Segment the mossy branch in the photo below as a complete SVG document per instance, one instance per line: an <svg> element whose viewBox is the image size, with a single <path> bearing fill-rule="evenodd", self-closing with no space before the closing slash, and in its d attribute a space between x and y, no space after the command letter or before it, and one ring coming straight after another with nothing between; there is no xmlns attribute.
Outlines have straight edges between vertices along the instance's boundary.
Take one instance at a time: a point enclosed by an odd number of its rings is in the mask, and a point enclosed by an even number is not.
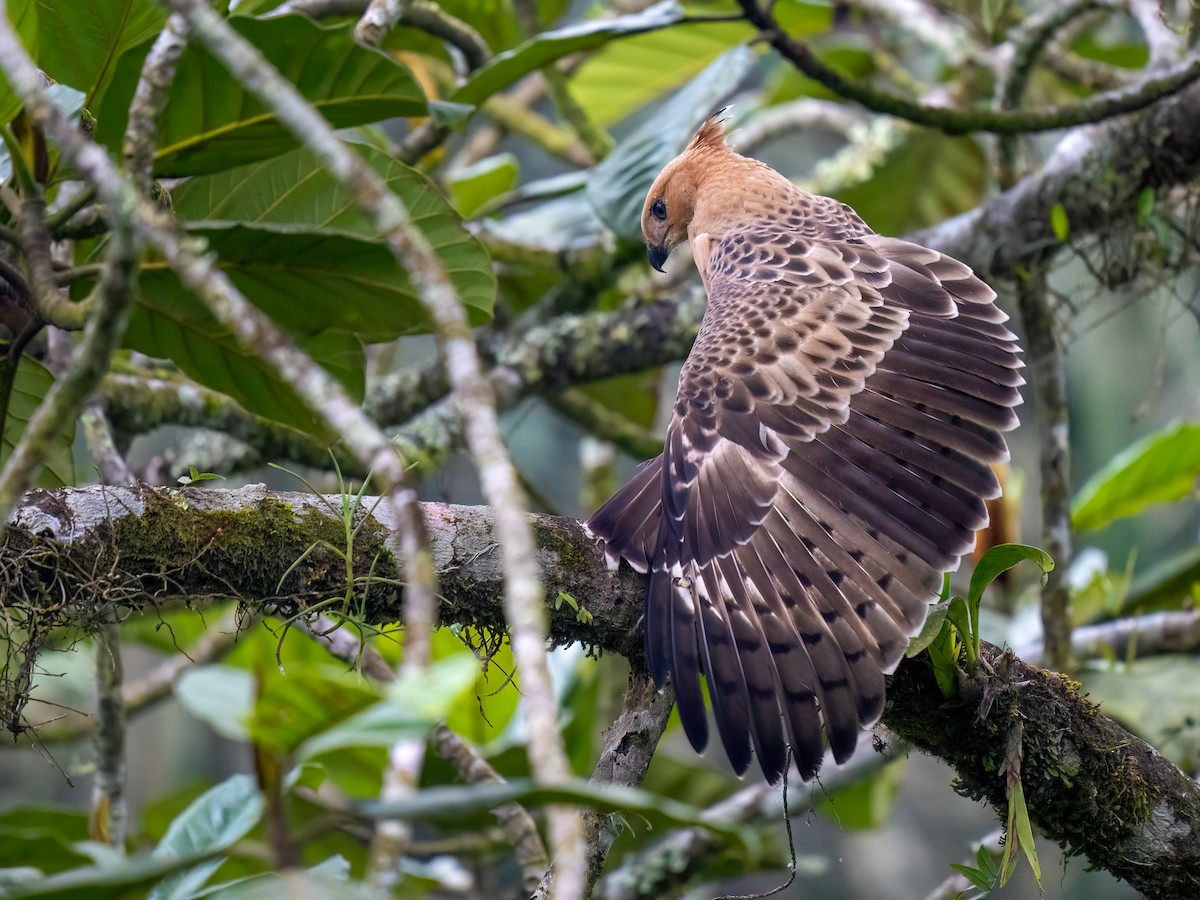
<svg viewBox="0 0 1200 900"><path fill-rule="evenodd" d="M1066 128L1097 122L1144 108L1200 79L1200 51L1169 68L1159 71L1134 84L1109 90L1068 105L1024 110L981 109L961 110L923 103L852 80L822 61L806 43L793 38L783 30L767 7L760 6L757 0L738 0L745 19L759 30L766 41L801 72L842 97L873 111L892 115L920 125L936 128L950 134L985 132L1001 134L1031 133Z"/></svg>
<svg viewBox="0 0 1200 900"><path fill-rule="evenodd" d="M905 661L891 678L885 723L902 737L956 767L964 794L985 799L1002 813L1006 786L999 772L1010 724L1019 717L1025 723L1023 782L1032 820L1048 835L1154 898L1194 898L1200 883L1200 789L1190 778L1079 695L1076 685L985 645L986 666L962 680L958 698L944 699L924 658ZM234 596L261 613L293 614L327 596L345 594L344 569L314 552L277 591L280 578L311 543L341 540L343 525L315 495L273 493L260 486L231 491L141 487L30 491L14 515L0 550L0 591L10 621L33 612L42 622L95 628L103 604L138 610L172 597L187 597L193 605ZM640 620L645 578L624 567L614 573L574 519L531 515L550 616L550 638L556 645L577 642L629 657L636 667L642 665ZM440 620L495 630L505 628L502 597L503 568L494 535L494 514L489 508L423 504L441 588ZM401 616L403 573L389 508L381 504L355 541L355 552L379 561L362 612L370 623L396 622ZM581 624L569 607L552 608L560 590L580 599L594 615L591 624ZM48 606L65 595L68 604Z"/></svg>

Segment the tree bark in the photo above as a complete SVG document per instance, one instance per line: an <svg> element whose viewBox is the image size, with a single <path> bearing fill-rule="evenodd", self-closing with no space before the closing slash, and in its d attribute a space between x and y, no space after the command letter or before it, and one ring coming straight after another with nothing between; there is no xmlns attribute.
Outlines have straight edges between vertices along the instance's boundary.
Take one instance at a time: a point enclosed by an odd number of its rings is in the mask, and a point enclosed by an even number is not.
<svg viewBox="0 0 1200 900"><path fill-rule="evenodd" d="M235 597L261 613L294 614L310 604L346 593L343 563L321 541L345 551L340 497L268 492L263 486L223 490L99 487L28 492L0 543L0 605L8 623L32 629L31 649L53 626L100 627L107 603L135 611L181 597L194 606ZM1018 721L1024 729L1021 772L1031 819L1049 836L1153 898L1194 898L1200 888L1200 788L1154 749L1100 713L1067 678L1031 667L994 647L985 647L986 664L972 676L961 675L958 697L944 700L923 657L905 661L890 679L885 723L902 737L955 767L960 792L989 802L1002 815L1007 794L1002 765L1009 733ZM531 516L550 614L550 640L557 645L579 641L643 665L640 624L645 578L625 567L613 572L574 519L535 515ZM491 508L422 503L439 577L441 621L503 630L502 573ZM361 577L354 590L354 608L370 623L396 622L401 618L403 573L388 507L365 497L354 516L369 517L352 547L358 573L372 571L370 584ZM564 592L593 617L585 624L570 603L556 602ZM19 727L10 708L9 727Z"/></svg>

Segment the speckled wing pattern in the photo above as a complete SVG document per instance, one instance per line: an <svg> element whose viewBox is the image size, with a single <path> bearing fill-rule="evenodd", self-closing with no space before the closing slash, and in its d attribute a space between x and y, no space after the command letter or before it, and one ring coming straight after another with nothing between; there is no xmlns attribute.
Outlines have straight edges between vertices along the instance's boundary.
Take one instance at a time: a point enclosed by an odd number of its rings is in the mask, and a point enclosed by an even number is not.
<svg viewBox="0 0 1200 900"><path fill-rule="evenodd" d="M697 750L707 744L708 728L699 675L706 673L718 732L734 770L744 773L755 750L765 776L773 782L783 773L789 742L803 778L814 776L823 758L823 732L837 762L852 754L860 728L877 720L884 704L884 675L896 666L943 578L974 545L974 532L988 522L984 501L1000 492L989 464L1008 457L1001 431L1014 427L1021 379L1017 346L990 289L964 265L930 249L873 234L844 206L828 203L827 215L762 219L727 234L712 248L705 272L710 301L695 344L684 366L663 455L647 463L587 524L609 553L650 574L645 621L648 664L658 686L673 682L684 730Z"/></svg>

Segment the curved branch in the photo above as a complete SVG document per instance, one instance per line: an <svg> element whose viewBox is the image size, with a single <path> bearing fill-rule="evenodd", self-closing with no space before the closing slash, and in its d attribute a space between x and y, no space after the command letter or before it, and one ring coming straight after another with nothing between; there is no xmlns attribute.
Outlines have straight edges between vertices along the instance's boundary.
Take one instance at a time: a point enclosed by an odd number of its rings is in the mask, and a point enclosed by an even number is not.
<svg viewBox="0 0 1200 900"><path fill-rule="evenodd" d="M845 98L874 111L888 114L954 135L979 131L1003 134L1026 133L1059 129L1097 122L1144 108L1182 89L1200 77L1200 52L1194 53L1178 64L1149 76L1138 83L1097 94L1068 106L1012 111L986 109L965 111L925 104L851 80L819 59L808 45L789 36L780 26L771 12L759 6L756 0L738 0L745 19L759 30L772 47L804 74Z"/></svg>

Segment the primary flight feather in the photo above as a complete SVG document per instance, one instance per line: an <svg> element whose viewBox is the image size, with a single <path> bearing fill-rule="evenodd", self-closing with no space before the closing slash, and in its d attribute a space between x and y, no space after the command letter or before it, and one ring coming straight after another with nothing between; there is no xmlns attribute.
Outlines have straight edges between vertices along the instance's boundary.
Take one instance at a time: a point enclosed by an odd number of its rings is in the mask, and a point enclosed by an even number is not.
<svg viewBox="0 0 1200 900"><path fill-rule="evenodd" d="M657 686L673 683L684 730L697 751L707 744L708 724L699 677L706 676L718 733L734 770L744 773L755 751L764 774L773 783L784 773L789 743L803 778L816 775L827 743L838 763L851 756L860 730L880 717L884 701L884 676L898 663L948 572L973 548L975 531L988 523L984 501L1000 494L991 464L1008 458L1001 432L1016 426L1022 363L993 291L960 262L925 247L875 234L847 204L805 192L768 166L732 151L715 116L659 175L646 200L641 221L651 264L659 270L675 246L688 240L709 301L694 347L684 365L663 454L647 463L587 524L609 555L650 574L645 619L647 660Z"/></svg>

